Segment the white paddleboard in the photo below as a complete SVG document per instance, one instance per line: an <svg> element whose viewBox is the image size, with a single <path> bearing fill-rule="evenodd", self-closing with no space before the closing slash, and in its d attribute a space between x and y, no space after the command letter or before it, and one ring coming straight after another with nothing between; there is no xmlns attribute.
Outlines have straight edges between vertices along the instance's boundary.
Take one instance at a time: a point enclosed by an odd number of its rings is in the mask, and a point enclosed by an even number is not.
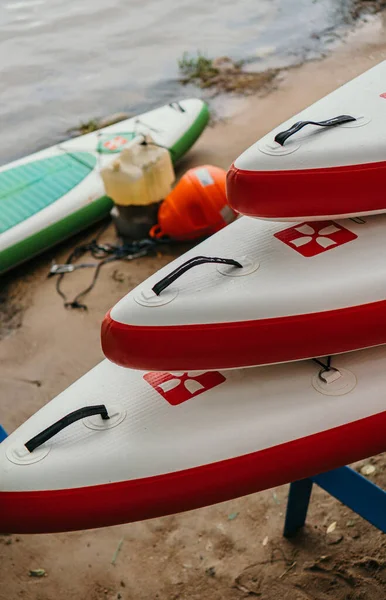
<svg viewBox="0 0 386 600"><path fill-rule="evenodd" d="M233 163L228 174L227 190L229 203L236 212L255 217L282 220L318 220L381 213L386 211L386 198L382 191L386 175L386 60L335 91L277 127L248 149ZM293 125L310 121L336 126L321 126L309 124L302 127ZM292 128L294 132L287 138L285 132ZM336 119L343 116L350 117L355 120Z"/></svg>
<svg viewBox="0 0 386 600"><path fill-rule="evenodd" d="M31 533L91 528L144 519L191 509L247 494L322 472L385 450L386 411L384 398L386 347L337 356L331 365L339 370L325 372L313 361L221 372L155 373L129 370L104 361L46 405L0 444L0 532ZM110 418L104 421L99 414L75 421L30 452L24 444L73 411L96 405L104 405Z"/></svg>
<svg viewBox="0 0 386 600"><path fill-rule="evenodd" d="M386 343L386 214L365 219L293 224L263 221L246 217L241 218L160 270L138 286L117 303L106 316L102 328L102 347L106 357L120 365L135 368L161 370L215 369L236 368L296 360L339 353ZM201 264L185 272L157 295L152 288L191 259L198 256L227 258L237 260L242 268L218 264Z"/></svg>

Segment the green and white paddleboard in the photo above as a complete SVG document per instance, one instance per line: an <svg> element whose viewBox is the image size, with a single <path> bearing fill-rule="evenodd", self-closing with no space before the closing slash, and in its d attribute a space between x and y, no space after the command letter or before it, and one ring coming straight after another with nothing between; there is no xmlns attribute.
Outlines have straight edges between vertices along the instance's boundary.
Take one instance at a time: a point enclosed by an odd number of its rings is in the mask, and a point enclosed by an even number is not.
<svg viewBox="0 0 386 600"><path fill-rule="evenodd" d="M207 105L199 99L188 99L177 103L173 103L86 135L62 143L16 161L0 168L0 274L23 262L104 217L112 207L112 201L105 195L100 170L118 153L138 136L149 133L156 143L168 148L174 163L193 145L206 126L209 116Z"/></svg>

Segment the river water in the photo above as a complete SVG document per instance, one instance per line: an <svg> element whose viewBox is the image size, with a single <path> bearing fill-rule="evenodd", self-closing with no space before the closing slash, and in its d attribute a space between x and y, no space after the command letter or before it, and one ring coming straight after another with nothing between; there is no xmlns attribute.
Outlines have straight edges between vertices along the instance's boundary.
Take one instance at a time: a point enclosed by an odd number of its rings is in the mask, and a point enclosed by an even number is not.
<svg viewBox="0 0 386 600"><path fill-rule="evenodd" d="M0 164L64 139L69 128L78 125L80 121L121 111L136 113L187 95L203 95L203 91L178 84L178 60L185 52L194 53L199 50L211 57L226 55L233 58L251 61L256 69L288 65L320 55L335 39L346 21L349 0L200 0L25 0L0 0L0 115L1 127Z"/></svg>

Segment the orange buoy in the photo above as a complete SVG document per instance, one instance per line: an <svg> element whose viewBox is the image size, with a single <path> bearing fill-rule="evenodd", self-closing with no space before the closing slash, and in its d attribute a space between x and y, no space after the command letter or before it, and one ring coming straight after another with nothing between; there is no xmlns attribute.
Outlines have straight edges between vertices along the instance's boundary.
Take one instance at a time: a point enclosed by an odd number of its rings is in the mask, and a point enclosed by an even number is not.
<svg viewBox="0 0 386 600"><path fill-rule="evenodd" d="M166 236L180 241L192 240L213 234L231 222L236 218L236 213L229 207L226 197L226 171L214 166L206 165L188 170L161 205L158 215L158 224L152 227L149 235L156 240Z"/></svg>

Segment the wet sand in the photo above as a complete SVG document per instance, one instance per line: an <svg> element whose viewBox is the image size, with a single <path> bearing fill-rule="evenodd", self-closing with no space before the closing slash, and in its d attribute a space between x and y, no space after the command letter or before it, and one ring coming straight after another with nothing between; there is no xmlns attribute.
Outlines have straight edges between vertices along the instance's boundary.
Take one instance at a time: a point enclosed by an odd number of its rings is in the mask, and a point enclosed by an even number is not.
<svg viewBox="0 0 386 600"><path fill-rule="evenodd" d="M193 599L222 600L255 596L270 600L328 600L380 600L386 597L385 537L321 491L314 494L306 530L293 543L283 539L282 532L287 486L279 488L223 504L175 516L94 531L42 536L0 536L0 599L55 600L83 597L89 600L110 599ZM184 250L183 246L164 251L162 256L107 265L103 268L96 287L87 299L88 312L66 311L52 281L46 277L51 258L63 262L77 240L70 241L4 277L0 297L1 422L9 432L102 359L99 341L100 322L105 312L125 293ZM226 168L243 150L276 125L348 80L386 58L385 18L381 16L360 27L338 51L323 60L309 63L282 73L270 93L239 101L233 117L208 129L180 166L180 173L192 166L208 163ZM92 274L85 269L67 277L63 286L70 296L86 286ZM373 481L386 486L386 462L383 456L370 459L377 466ZM48 575L40 579L29 578L29 569L44 568ZM334 520L338 523L334 534L327 534L326 529ZM114 232L110 226L103 239L114 240ZM123 538L114 566L111 559Z"/></svg>

